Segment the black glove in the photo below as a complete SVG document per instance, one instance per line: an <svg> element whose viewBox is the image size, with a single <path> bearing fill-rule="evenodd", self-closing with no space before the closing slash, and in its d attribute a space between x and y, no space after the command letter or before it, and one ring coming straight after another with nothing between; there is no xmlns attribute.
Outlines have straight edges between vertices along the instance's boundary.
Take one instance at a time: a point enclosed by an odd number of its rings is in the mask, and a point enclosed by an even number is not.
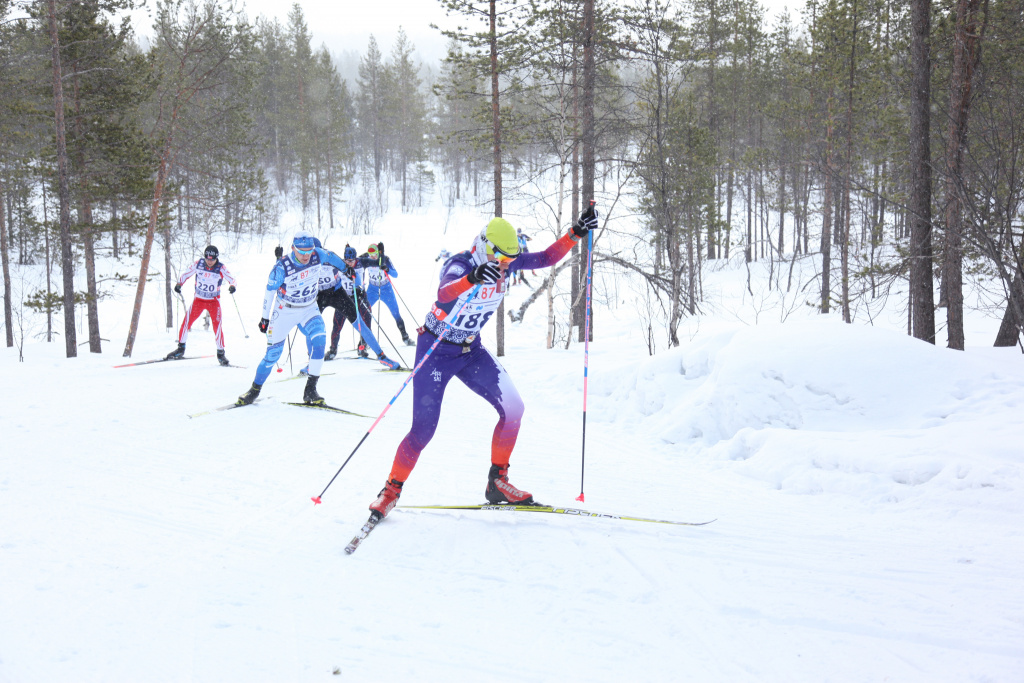
<svg viewBox="0 0 1024 683"><path fill-rule="evenodd" d="M580 238L585 237L590 230L595 230L598 226L598 214L592 202L580 216L573 227L572 230L575 235Z"/></svg>
<svg viewBox="0 0 1024 683"><path fill-rule="evenodd" d="M275 255L276 258L280 260L283 256L283 247L281 246L277 246L274 251Z"/></svg>
<svg viewBox="0 0 1024 683"><path fill-rule="evenodd" d="M270 323L269 319L265 318L261 318L261 319L258 325L258 328L261 333L266 333Z"/></svg>
<svg viewBox="0 0 1024 683"><path fill-rule="evenodd" d="M180 294L181 292L182 287L181 283L176 283L173 288L176 293Z"/></svg>
<svg viewBox="0 0 1024 683"><path fill-rule="evenodd" d="M234 285L230 285L228 289L228 290L230 294L234 294L236 290L236 288Z"/></svg>
<svg viewBox="0 0 1024 683"><path fill-rule="evenodd" d="M491 284L497 283L501 276L500 268L496 262L488 261L474 268L467 276L467 280L472 284L476 284L480 283Z"/></svg>

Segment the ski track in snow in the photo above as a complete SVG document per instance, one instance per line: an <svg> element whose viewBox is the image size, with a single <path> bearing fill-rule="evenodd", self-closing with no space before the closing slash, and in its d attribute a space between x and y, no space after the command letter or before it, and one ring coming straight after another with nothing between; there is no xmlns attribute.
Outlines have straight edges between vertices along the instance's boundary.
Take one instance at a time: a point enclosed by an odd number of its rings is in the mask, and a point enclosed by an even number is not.
<svg viewBox="0 0 1024 683"><path fill-rule="evenodd" d="M714 523L698 528L528 513L396 510L351 557L341 550L363 523L411 417L410 386L316 506L308 499L321 491L373 421L281 405L301 398L302 382L267 383L259 405L189 419L186 415L229 403L248 386L265 341L254 330L272 246L220 250L239 280L238 302L251 337L244 340L230 303L225 310L228 356L250 370L224 370L212 358L113 370L130 311L128 290L100 303L106 352L64 360L62 344L29 343L22 364L12 348L0 353L0 681L476 681L491 678L549 681L1024 681L1024 504L1022 500L1024 373L1019 351L972 348L964 355L915 342L896 331L811 319L755 326L708 322L679 348L648 357L628 306L598 310L591 350L584 504L573 501L579 491L582 348L543 350L543 302L538 302L522 325L507 325L507 366L527 406L509 478L545 503L617 514ZM450 386L438 430L405 488L402 505L482 503L494 414L457 381ZM417 229L423 217L389 216L367 243L383 236L402 275L395 286L418 315L429 307L436 252L468 243L475 217L442 236ZM374 363L328 362L318 389L331 404L377 416L406 377L376 373ZM172 348L157 287L149 287L134 359L158 358ZM743 267L709 274L708 292L744 290ZM189 338L190 353L213 353L212 335L196 325ZM307 360L301 339L293 351L293 373ZM517 306L529 290L516 287L508 304ZM333 236L327 246L340 249L346 237Z"/></svg>

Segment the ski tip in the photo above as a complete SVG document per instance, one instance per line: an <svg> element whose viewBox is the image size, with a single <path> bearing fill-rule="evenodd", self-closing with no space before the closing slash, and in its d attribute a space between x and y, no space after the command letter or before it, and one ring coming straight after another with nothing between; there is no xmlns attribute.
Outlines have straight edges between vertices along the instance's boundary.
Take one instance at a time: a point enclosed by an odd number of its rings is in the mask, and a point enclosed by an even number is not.
<svg viewBox="0 0 1024 683"><path fill-rule="evenodd" d="M316 505L321 504L322 501L320 496L315 496L311 498L315 506Z"/></svg>

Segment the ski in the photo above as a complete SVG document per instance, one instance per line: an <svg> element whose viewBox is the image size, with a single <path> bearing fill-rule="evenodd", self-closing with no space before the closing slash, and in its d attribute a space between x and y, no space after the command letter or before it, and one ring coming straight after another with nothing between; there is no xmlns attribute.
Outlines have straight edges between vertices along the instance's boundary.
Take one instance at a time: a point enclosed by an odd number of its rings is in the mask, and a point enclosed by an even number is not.
<svg viewBox="0 0 1024 683"><path fill-rule="evenodd" d="M196 413L187 415L190 418L194 418L222 411L243 407L250 404L243 404L233 403L227 405ZM257 403L263 400L263 397L257 399L252 403Z"/></svg>
<svg viewBox="0 0 1024 683"><path fill-rule="evenodd" d="M300 372L293 376L273 381L276 383L289 381L299 379L307 379L309 375L305 373ZM322 372L320 376L322 377L324 376L333 375L336 373L330 372Z"/></svg>
<svg viewBox="0 0 1024 683"><path fill-rule="evenodd" d="M382 372L386 373L391 372L412 372L412 368L400 367L396 369L386 369L377 370L377 372ZM377 362L377 359L368 357L360 357L345 357L344 360L371 360Z"/></svg>
<svg viewBox="0 0 1024 683"><path fill-rule="evenodd" d="M398 506L398 509L443 510L477 510L535 512L554 514L561 514L584 517L616 519L641 522L690 526L701 526L713 523L715 519L703 522L692 522L672 521L630 516L599 513L578 509L536 505L488 504L474 505L449 506L441 505L411 506Z"/></svg>
<svg viewBox="0 0 1024 683"><path fill-rule="evenodd" d="M352 554L359 546L382 519L375 514L371 514L369 518L357 534L344 549L346 554Z"/></svg>
<svg viewBox="0 0 1024 683"><path fill-rule="evenodd" d="M143 361L115 366L112 368L121 368L139 366L149 364L181 360L188 360L208 358L214 357L214 353L210 355L207 355L195 357L171 358L165 358Z"/></svg>
<svg viewBox="0 0 1024 683"><path fill-rule="evenodd" d="M310 404L302 402L284 402L288 405L322 410L366 418L372 417L325 404Z"/></svg>

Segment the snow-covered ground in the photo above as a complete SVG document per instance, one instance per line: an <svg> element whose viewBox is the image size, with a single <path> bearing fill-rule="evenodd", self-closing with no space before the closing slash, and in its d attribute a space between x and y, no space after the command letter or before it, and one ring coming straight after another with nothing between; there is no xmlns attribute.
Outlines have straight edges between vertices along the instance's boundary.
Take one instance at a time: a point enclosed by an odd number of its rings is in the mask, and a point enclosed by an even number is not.
<svg viewBox="0 0 1024 683"><path fill-rule="evenodd" d="M714 524L689 527L523 513L396 510L351 557L341 551L363 522L410 422L411 390L402 395L316 506L312 504L372 421L283 405L301 398L303 383L274 373L258 406L190 418L186 415L228 403L248 387L265 344L256 329L265 278L273 261L271 240L238 246L214 240L239 283L237 298L248 339L228 296L224 299L228 356L247 369L219 368L213 358L119 369L134 290L126 287L101 305L104 353L65 360L62 343L28 342L22 364L15 349L0 350L0 681L588 681L1022 681L1024 675L1024 359L1018 349L991 349L998 320L972 318L966 354L926 345L902 334L899 310L880 318L886 326L846 325L801 309L784 324L765 300L750 301L743 263L719 264L706 285L709 315L686 322L683 346L649 357L628 286L595 315L596 341L591 345L584 504L574 501L580 488L583 348L544 350L544 302L538 302L521 325L508 325L506 364L528 408L511 469L511 480L546 503L617 514ZM494 416L490 408L458 383L451 384L437 433L406 486L401 504L481 503ZM480 226L480 216L461 214L441 233L442 215L391 213L375 235L350 238L359 251L380 237L397 265L399 293L420 319L432 300L440 248L462 249ZM377 372L377 364L339 359L326 364L319 391L333 404L377 416L406 378ZM159 358L174 347L173 334L164 329L161 287L150 286L133 359ZM195 326L188 355L213 354L213 335ZM508 303L517 306L529 290L515 286ZM325 245L340 250L347 238L335 233ZM295 348L294 370L306 361L302 343ZM398 339L386 311L383 329Z"/></svg>

